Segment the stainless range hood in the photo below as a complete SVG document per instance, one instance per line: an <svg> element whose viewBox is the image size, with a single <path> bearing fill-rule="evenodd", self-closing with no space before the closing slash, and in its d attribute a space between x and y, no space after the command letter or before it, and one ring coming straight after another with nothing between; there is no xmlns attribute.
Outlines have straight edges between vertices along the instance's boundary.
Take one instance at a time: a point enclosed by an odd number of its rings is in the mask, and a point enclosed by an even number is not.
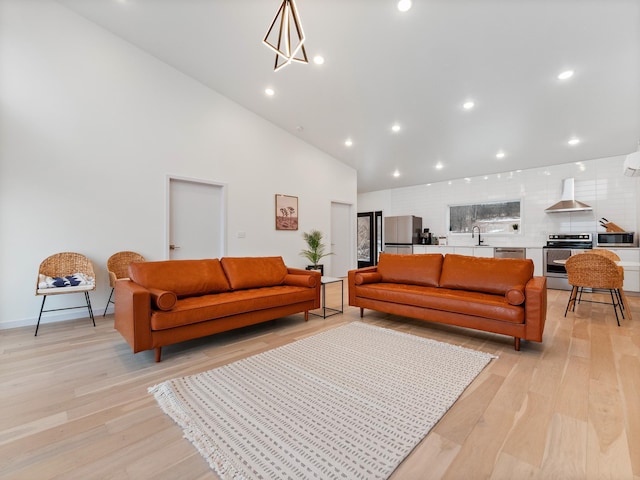
<svg viewBox="0 0 640 480"><path fill-rule="evenodd" d="M545 210L545 212L550 213L574 212L591 211L592 207L581 202L575 200L574 195L574 178L567 178L562 181L562 193L561 200Z"/></svg>

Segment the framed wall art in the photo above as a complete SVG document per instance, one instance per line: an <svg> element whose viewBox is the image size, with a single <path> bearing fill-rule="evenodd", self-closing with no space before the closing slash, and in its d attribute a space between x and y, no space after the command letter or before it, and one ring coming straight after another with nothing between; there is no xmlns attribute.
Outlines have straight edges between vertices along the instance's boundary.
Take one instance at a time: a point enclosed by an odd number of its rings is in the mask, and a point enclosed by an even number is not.
<svg viewBox="0 0 640 480"><path fill-rule="evenodd" d="M298 197L278 194L275 194L275 210L276 230L298 230Z"/></svg>

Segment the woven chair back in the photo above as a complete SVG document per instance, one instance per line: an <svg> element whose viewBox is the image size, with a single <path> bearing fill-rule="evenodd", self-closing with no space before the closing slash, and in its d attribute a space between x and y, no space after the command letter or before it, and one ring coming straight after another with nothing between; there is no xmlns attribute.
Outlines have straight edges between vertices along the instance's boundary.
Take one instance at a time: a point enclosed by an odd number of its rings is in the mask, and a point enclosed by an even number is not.
<svg viewBox="0 0 640 480"><path fill-rule="evenodd" d="M588 253L592 253L604 256L614 261L620 261L620 257L614 252L609 250L603 249L593 249Z"/></svg>
<svg viewBox="0 0 640 480"><path fill-rule="evenodd" d="M129 274L128 271L128 267L131 263L138 262L144 262L145 258L141 254L130 251L122 251L114 254L107 260L107 268L109 272L110 282L112 288L115 288L115 280L123 278L128 278Z"/></svg>
<svg viewBox="0 0 640 480"><path fill-rule="evenodd" d="M39 269L39 273L50 277L64 277L78 273L82 273L95 278L95 275L92 263L87 257L81 254L72 252L63 252L52 255L44 260L40 265Z"/></svg>
<svg viewBox="0 0 640 480"><path fill-rule="evenodd" d="M593 253L580 253L582 254L572 255L566 262L565 267L567 272L569 284L578 287L586 287L600 289L621 289L623 282L623 271L622 267L618 267L614 261L602 255Z"/></svg>

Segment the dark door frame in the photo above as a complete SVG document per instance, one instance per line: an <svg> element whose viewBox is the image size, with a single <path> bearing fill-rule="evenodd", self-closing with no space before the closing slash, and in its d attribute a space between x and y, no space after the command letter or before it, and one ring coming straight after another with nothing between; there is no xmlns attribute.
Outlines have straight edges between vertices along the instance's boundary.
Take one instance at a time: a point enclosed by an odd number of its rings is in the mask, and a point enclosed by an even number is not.
<svg viewBox="0 0 640 480"><path fill-rule="evenodd" d="M382 230L382 211L360 212L357 214L358 218L363 218L367 217L369 220L369 241L370 261L362 261L358 258L358 268L360 268L377 265L379 252L382 245L382 240L380 237Z"/></svg>

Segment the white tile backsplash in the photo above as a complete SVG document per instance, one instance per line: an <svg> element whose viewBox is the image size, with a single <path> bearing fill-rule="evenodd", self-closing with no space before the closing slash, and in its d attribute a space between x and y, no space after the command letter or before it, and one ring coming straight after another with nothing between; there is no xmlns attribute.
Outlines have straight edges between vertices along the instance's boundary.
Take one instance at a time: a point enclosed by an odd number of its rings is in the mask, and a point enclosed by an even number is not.
<svg viewBox="0 0 640 480"><path fill-rule="evenodd" d="M496 246L509 245L544 246L548 234L554 232L589 232L604 231L598 221L602 216L629 231L638 231L638 203L640 199L638 192L640 177L625 177L621 171L625 156L613 157L512 172L462 179L360 194L358 198L359 211L383 210L383 215L415 215L423 218L423 227L438 235L447 235L448 205L520 199L522 203L522 228L519 234L485 235L486 243ZM594 210L587 212L546 214L545 209L560 200L563 178L575 178L575 198L591 206ZM470 245L474 242L469 235L449 235L449 245Z"/></svg>

